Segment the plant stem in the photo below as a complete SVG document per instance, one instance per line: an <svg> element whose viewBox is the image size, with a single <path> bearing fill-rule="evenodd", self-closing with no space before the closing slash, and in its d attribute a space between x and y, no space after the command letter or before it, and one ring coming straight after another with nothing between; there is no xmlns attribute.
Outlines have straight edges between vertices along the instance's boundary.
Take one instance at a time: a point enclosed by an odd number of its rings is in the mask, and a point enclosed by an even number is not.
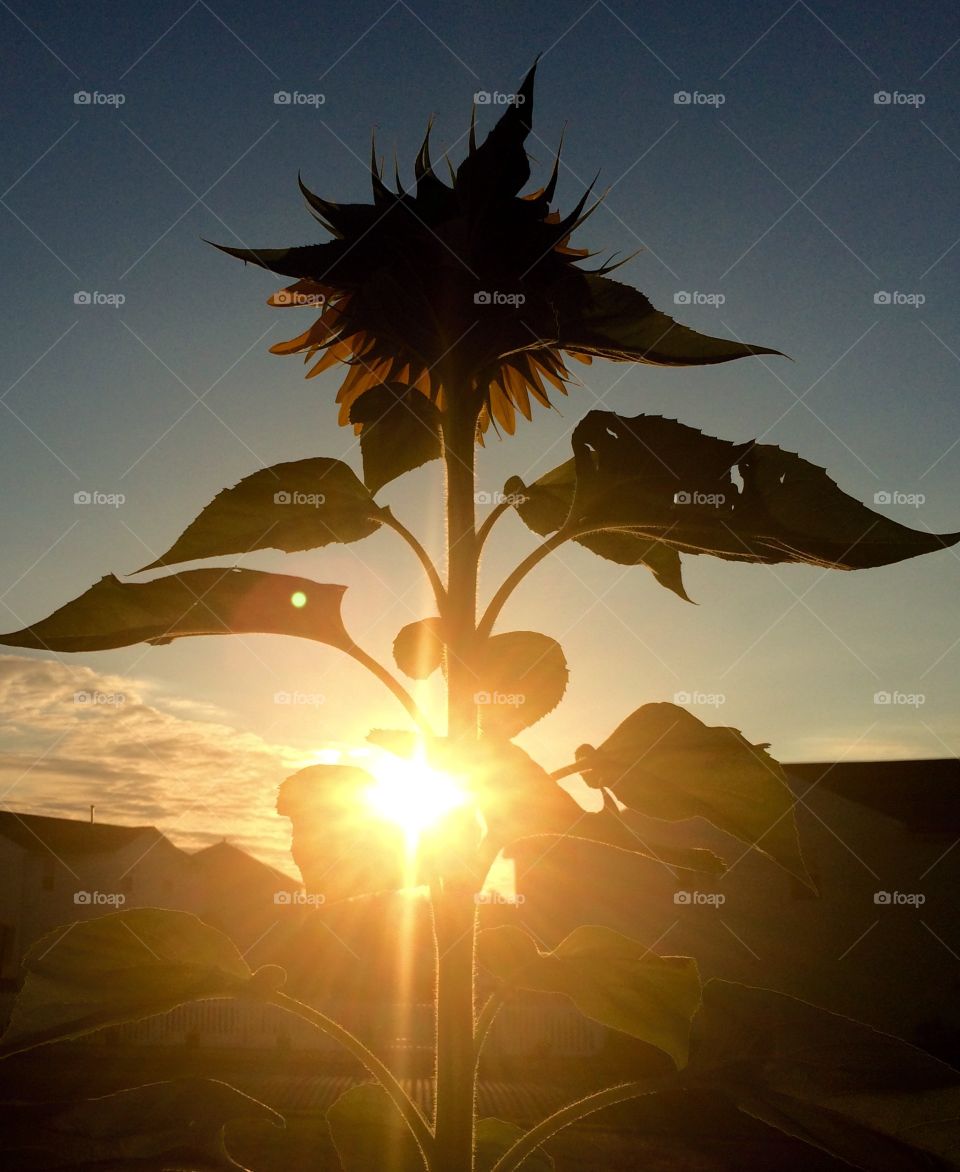
<svg viewBox="0 0 960 1172"><path fill-rule="evenodd" d="M352 642L340 648L352 658L366 668L384 684L398 700L421 730L428 736L435 736L435 731L424 713L410 694L396 678L376 660Z"/></svg>
<svg viewBox="0 0 960 1172"><path fill-rule="evenodd" d="M445 604L446 592L438 572L433 562L423 546L415 536L387 508L377 514L378 519L384 524L399 534L408 545L420 562L432 589L438 610L442 610Z"/></svg>
<svg viewBox="0 0 960 1172"><path fill-rule="evenodd" d="M446 882L432 890L437 956L436 979L436 1093L435 1104L436 1172L472 1172L475 1116L474 1010L476 911L473 888ZM476 608L478 549L475 521L474 471L476 411L469 401L467 389L448 379L445 384L452 389L443 421L447 516L447 592L443 615L446 644L448 701L448 737L468 755L473 752L478 730L473 662L476 633Z"/></svg>
<svg viewBox="0 0 960 1172"><path fill-rule="evenodd" d="M474 1042L475 1062L479 1063L482 1050L487 1037L500 1010L507 1000L507 993L503 990L498 990L490 994L479 1015L476 1022Z"/></svg>
<svg viewBox="0 0 960 1172"><path fill-rule="evenodd" d="M477 532L477 538L478 552L482 547L496 522L513 505L508 501L500 501L493 509L480 526Z"/></svg>
<svg viewBox="0 0 960 1172"><path fill-rule="evenodd" d="M675 1075L669 1077L623 1083L594 1093L559 1110L519 1138L509 1150L494 1165L490 1172L513 1172L521 1166L524 1160L544 1142L561 1130L606 1107L669 1088L676 1085Z"/></svg>
<svg viewBox="0 0 960 1172"><path fill-rule="evenodd" d="M525 576L541 561L562 544L571 538L572 532L561 528L544 541L523 560L515 568L503 582L484 612L478 627L478 638L483 639L489 635L504 604Z"/></svg>
<svg viewBox="0 0 960 1172"><path fill-rule="evenodd" d="M416 1105L406 1093L392 1072L373 1052L343 1026L315 1009L277 990L269 995L268 1000L279 1007L300 1017L331 1036L359 1060L381 1085L401 1114L423 1153L429 1168L433 1171L435 1139L426 1120Z"/></svg>

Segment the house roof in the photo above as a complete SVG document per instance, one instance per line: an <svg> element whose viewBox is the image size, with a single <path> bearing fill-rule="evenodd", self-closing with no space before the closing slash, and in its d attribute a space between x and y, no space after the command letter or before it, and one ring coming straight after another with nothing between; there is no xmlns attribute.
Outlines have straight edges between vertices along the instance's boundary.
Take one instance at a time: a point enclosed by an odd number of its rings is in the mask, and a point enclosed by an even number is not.
<svg viewBox="0 0 960 1172"><path fill-rule="evenodd" d="M193 864L204 872L207 877L241 883L269 883L275 887L279 883L282 889L299 889L300 883L277 869L263 862L243 849L224 840L192 853L191 858Z"/></svg>
<svg viewBox="0 0 960 1172"><path fill-rule="evenodd" d="M145 835L155 838L165 837L154 826L122 826L9 811L0 811L0 835L31 853L49 853L71 855L112 852L120 849Z"/></svg>
<svg viewBox="0 0 960 1172"><path fill-rule="evenodd" d="M960 758L911 760L789 764L784 766L789 776L802 784L802 788L817 784L848 800L895 819L911 831L921 833L960 834Z"/></svg>

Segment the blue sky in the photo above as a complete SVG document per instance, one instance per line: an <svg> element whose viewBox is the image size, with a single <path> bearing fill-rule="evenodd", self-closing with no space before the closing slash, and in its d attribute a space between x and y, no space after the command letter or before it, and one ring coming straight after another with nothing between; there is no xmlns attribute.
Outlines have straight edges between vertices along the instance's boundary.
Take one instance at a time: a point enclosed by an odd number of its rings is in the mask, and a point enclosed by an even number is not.
<svg viewBox="0 0 960 1172"><path fill-rule="evenodd" d="M734 441L761 437L827 467L842 488L905 523L938 532L960 528L960 333L957 328L960 20L950 3L871 3L836 2L444 5L432 2L303 7L270 3L1 4L5 148L0 179L6 342L0 362L1 625L9 631L42 617L108 572L128 573L157 555L218 490L265 465L324 453L360 464L352 435L336 426L337 371L305 383L298 361L269 356L267 346L298 331L264 303L275 282L211 250L201 238L260 247L322 240L295 187L298 169L315 192L340 200L367 200L370 133L407 183L427 119L434 114L433 155L461 159L474 92L510 92L540 52L531 153L534 183L545 179L565 127L558 206L569 209L598 170L608 198L573 241L606 254L644 248L618 275L689 326L778 348L791 356L694 371L574 364L585 386L480 456L481 487L496 491L513 472L529 478L567 458L570 430L589 408L664 414ZM500 627L541 629L561 639L572 668L567 703L521 738L550 767L564 764L577 744L599 741L637 705L686 693L702 720L736 726L784 760L955 755L960 740L956 550L856 575L686 559L687 606L638 569L625 571L580 550L565 551L530 576ZM251 844L287 766L330 744L356 744L369 727L403 723L393 700L333 652L265 637L132 648L29 668L27 654L3 662L8 727L0 747L0 770L11 806L82 813L98 796L97 775L149 777L148 790L112 785L101 817L179 825L180 834L242 833ZM349 585L344 613L355 638L384 657L399 626L428 612L416 568L389 533L296 557L262 554L246 562ZM435 547L441 534L437 465L404 477L381 496ZM532 537L514 517L499 525L484 588L532 547ZM133 736L117 741L116 706L89 711L71 700L78 686L130 692ZM123 505L74 503L75 492L123 494ZM478 110L481 133L497 115L492 104ZM314 697L302 704L275 702L277 693Z"/></svg>

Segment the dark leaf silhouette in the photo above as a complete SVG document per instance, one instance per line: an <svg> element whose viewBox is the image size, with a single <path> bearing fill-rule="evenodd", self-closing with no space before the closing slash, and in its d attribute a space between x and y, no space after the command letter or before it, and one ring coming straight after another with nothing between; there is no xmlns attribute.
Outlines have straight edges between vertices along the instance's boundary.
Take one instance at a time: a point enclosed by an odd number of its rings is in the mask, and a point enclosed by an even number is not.
<svg viewBox="0 0 960 1172"><path fill-rule="evenodd" d="M588 784L608 789L629 807L653 817L676 821L701 816L723 831L757 847L806 884L813 886L801 855L793 812L794 800L780 765L767 754L765 745L751 745L736 728L707 726L686 710L670 703L644 705L626 718L597 749L584 745L576 752Z"/></svg>
<svg viewBox="0 0 960 1172"><path fill-rule="evenodd" d="M344 586L317 583L303 578L248 570L214 568L193 570L144 583L124 583L111 574L50 616L21 631L0 635L0 644L68 652L104 650L144 642L160 645L185 636L257 633L294 635L343 648L351 644L339 613Z"/></svg>
<svg viewBox="0 0 960 1172"><path fill-rule="evenodd" d="M960 1121L960 1072L907 1043L868 1026L781 993L713 979L704 986L703 1006L694 1021L692 1058L687 1072L691 1085L721 1089L745 1112L866 1172L910 1172L919 1167L956 1167L956 1136Z"/></svg>
<svg viewBox="0 0 960 1172"><path fill-rule="evenodd" d="M685 957L663 957L652 954L647 946L610 929L595 925L576 928L551 952L541 952L533 938L524 930L508 925L481 932L478 943L480 962L511 988L566 994L584 1015L656 1046L670 1056L678 1068L687 1062L691 1022L700 1004L700 980L695 960Z"/></svg>
<svg viewBox="0 0 960 1172"><path fill-rule="evenodd" d="M292 852L308 891L330 902L374 892L397 890L416 881L406 867L405 839L400 826L376 816L366 797L376 781L366 770L353 766L325 764L307 767L286 779L279 788L277 813L292 820Z"/></svg>
<svg viewBox="0 0 960 1172"><path fill-rule="evenodd" d="M214 556L239 554L270 548L291 552L321 547L333 542L354 542L370 535L379 527L378 506L349 466L338 460L320 457L279 464L256 472L215 496L166 553L143 570Z"/></svg>
<svg viewBox="0 0 960 1172"><path fill-rule="evenodd" d="M736 444L702 435L697 429L657 416L620 417L609 412L590 412L573 432L577 485L567 524L572 531L593 527L626 531L637 537L656 539L681 552L708 553L727 559L764 563L799 562L839 569L873 568L941 549L960 540L960 533L936 534L914 530L881 516L841 491L823 469L775 446L753 443ZM742 492L733 479L734 469L742 479Z"/></svg>
<svg viewBox="0 0 960 1172"><path fill-rule="evenodd" d="M562 648L554 639L536 632L520 631L491 636L477 651L476 670L477 689L476 698L481 726L485 733L500 737L510 738L552 711L564 696L569 672Z"/></svg>
<svg viewBox="0 0 960 1172"><path fill-rule="evenodd" d="M7 1029L0 1041L0 1054L10 1054L46 1043L79 1037L107 1026L163 1012L194 999L252 994L251 971L233 944L225 935L186 912L151 909L131 909L60 927L33 944L23 961L26 975Z"/></svg>
<svg viewBox="0 0 960 1172"><path fill-rule="evenodd" d="M566 522L570 514L577 482L576 462L572 458L526 486L519 477L513 477L505 483L504 492L513 501L521 518L532 531L546 537L560 530ZM575 538L578 543L605 559L624 565L643 565L650 569L657 581L686 601L690 601L683 585L679 552L650 536L622 528L589 533Z"/></svg>
<svg viewBox="0 0 960 1172"><path fill-rule="evenodd" d="M4 1136L4 1169L8 1172L109 1169L127 1167L153 1172L174 1168L188 1168L201 1172L241 1168L226 1151L223 1133L226 1125L235 1120L257 1120L284 1127L283 1117L263 1103L216 1079L187 1077L130 1088L111 1094L69 1102L0 1104L0 1121Z"/></svg>
<svg viewBox="0 0 960 1172"><path fill-rule="evenodd" d="M435 404L417 389L391 382L371 388L354 401L349 412L349 419L359 431L365 483L373 494L399 476L441 456L440 413Z"/></svg>
<svg viewBox="0 0 960 1172"><path fill-rule="evenodd" d="M393 645L393 652L396 663L404 673L412 678L426 679L442 665L444 653L444 644L442 634L442 623L439 617L431 617L406 625L398 634Z"/></svg>

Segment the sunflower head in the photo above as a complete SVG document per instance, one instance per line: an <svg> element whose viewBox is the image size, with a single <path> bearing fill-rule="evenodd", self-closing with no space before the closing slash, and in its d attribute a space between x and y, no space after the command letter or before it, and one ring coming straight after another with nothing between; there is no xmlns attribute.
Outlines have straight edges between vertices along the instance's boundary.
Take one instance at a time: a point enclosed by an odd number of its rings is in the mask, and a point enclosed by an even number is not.
<svg viewBox="0 0 960 1172"><path fill-rule="evenodd" d="M616 264L588 271L578 266L588 251L569 247L570 234L599 204L585 210L593 184L565 217L551 207L559 174L559 150L547 186L522 196L531 173L524 145L532 125L535 64L483 143L477 146L473 108L467 156L445 183L434 171L429 148L430 126L416 158L414 190L390 190L371 147L372 204L338 204L315 195L300 180L300 188L313 214L334 238L324 243L276 250L221 247L224 252L295 280L268 300L275 308L321 308L321 314L305 332L270 349L280 355L303 353L310 379L340 361L350 368L339 390L340 422L361 430L369 413L358 407L360 397L386 383L408 395L426 395L443 413L455 395L474 410L480 436L492 420L511 434L517 410L530 419L532 400L550 407L549 388L566 393L568 355L589 364L593 356L661 365L701 365L774 350L699 335L655 310L643 294L606 277Z"/></svg>

